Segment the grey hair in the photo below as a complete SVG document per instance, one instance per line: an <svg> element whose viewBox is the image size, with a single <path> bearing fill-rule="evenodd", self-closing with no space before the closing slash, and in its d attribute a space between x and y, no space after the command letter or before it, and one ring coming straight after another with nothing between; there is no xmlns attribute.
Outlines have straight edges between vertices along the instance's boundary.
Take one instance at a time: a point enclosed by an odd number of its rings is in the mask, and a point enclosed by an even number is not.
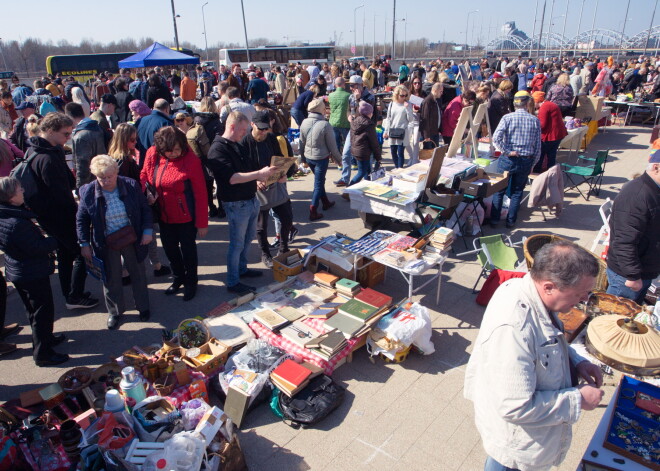
<svg viewBox="0 0 660 471"><path fill-rule="evenodd" d="M92 159L90 165L90 169L91 173L97 177L102 177L108 174L118 173L119 167L117 161L110 156L102 154L97 156Z"/></svg>
<svg viewBox="0 0 660 471"><path fill-rule="evenodd" d="M9 203L10 199L15 196L20 186L19 180L12 176L0 177L0 203Z"/></svg>
<svg viewBox="0 0 660 471"><path fill-rule="evenodd" d="M560 289L564 289L570 286L575 286L584 277L597 277L600 267L598 262L594 255L578 245L566 240L559 240L545 245L538 250L534 256L534 263L530 271L532 279L537 282L550 281Z"/></svg>

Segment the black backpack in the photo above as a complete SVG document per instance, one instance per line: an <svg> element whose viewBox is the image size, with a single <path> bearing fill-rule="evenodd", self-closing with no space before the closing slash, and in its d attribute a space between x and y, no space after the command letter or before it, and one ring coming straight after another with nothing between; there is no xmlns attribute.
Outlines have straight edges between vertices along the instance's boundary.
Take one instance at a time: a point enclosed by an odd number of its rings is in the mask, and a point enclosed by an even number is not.
<svg viewBox="0 0 660 471"><path fill-rule="evenodd" d="M335 383L329 376L322 375L312 379L308 385L291 398L280 392L279 399L279 406L283 414L283 419L285 423L295 429L302 428L307 428L311 425L316 424L328 415L344 401L345 389Z"/></svg>
<svg viewBox="0 0 660 471"><path fill-rule="evenodd" d="M24 191L24 198L26 206L30 207L30 202L34 200L37 196L39 191L39 178L32 167L32 163L34 159L38 154L31 149L29 149L24 158L17 161L13 169L11 170L10 175L19 181Z"/></svg>

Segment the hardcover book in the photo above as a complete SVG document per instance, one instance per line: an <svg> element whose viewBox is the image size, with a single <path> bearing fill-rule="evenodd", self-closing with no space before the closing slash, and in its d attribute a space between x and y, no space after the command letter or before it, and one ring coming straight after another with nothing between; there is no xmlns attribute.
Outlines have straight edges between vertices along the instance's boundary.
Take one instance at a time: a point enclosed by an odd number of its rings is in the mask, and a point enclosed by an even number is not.
<svg viewBox="0 0 660 471"><path fill-rule="evenodd" d="M339 307L339 313L349 316L364 322L370 318L378 312L379 308L370 305L357 299L351 299Z"/></svg>
<svg viewBox="0 0 660 471"><path fill-rule="evenodd" d="M370 288L365 288L359 293L354 298L378 309L391 305L392 301L392 297L374 290Z"/></svg>

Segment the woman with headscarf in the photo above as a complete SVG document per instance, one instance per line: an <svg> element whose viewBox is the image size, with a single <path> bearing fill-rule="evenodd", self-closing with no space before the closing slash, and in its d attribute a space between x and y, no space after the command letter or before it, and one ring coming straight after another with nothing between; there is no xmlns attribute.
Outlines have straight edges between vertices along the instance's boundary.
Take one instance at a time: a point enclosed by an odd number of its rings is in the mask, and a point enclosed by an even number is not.
<svg viewBox="0 0 660 471"><path fill-rule="evenodd" d="M138 122L142 117L150 115L152 110L147 106L147 104L140 100L135 99L129 103L129 108L131 112L133 124L137 127Z"/></svg>
<svg viewBox="0 0 660 471"><path fill-rule="evenodd" d="M73 87L71 91L72 101L81 105L83 109L86 119L90 116L91 111L90 107L90 103L88 102L84 92L81 87Z"/></svg>
<svg viewBox="0 0 660 471"><path fill-rule="evenodd" d="M313 221L322 218L323 214L317 211L320 203L325 211L333 206L335 202L328 199L324 186L330 157L341 166L341 154L338 149L332 126L325 118L325 101L321 98L316 98L309 103L308 110L309 116L302 121L300 129L300 146L302 158L306 161L314 174L314 186L310 209L309 219Z"/></svg>

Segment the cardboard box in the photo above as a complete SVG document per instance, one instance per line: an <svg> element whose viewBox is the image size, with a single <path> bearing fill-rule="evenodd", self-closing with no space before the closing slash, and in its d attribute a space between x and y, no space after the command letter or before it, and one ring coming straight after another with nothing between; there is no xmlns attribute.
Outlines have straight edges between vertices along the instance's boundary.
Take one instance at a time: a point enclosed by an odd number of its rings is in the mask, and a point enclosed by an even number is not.
<svg viewBox="0 0 660 471"><path fill-rule="evenodd" d="M385 276L386 266L382 264L366 258L360 258L358 261L357 281L365 288L372 288L384 281Z"/></svg>
<svg viewBox="0 0 660 471"><path fill-rule="evenodd" d="M214 405L213 407L206 411L206 412L194 430L203 436L207 446L209 446L211 442L226 420L227 416L221 409Z"/></svg>
<svg viewBox="0 0 660 471"><path fill-rule="evenodd" d="M218 368L227 361L231 348L214 338L212 338L200 347L200 356L205 355L209 355L212 357L206 361L201 361L196 358L191 358L184 356L183 361L192 368L201 373L208 375Z"/></svg>
<svg viewBox="0 0 660 471"><path fill-rule="evenodd" d="M275 281L280 282L286 281L288 277L297 275L303 271L303 265L302 260L304 255L299 249L294 249L273 258L273 277ZM287 258L296 254L300 256L300 262L298 262L292 266L287 266L286 263Z"/></svg>
<svg viewBox="0 0 660 471"><path fill-rule="evenodd" d="M425 195L425 199L427 203L447 209L456 207L463 199L463 195L451 193L452 194L440 194L432 192L430 189L426 189Z"/></svg>
<svg viewBox="0 0 660 471"><path fill-rule="evenodd" d="M509 178L508 171L501 174L495 173L486 173L483 169L479 168L475 176L471 177L466 180L461 181L460 188L464 194L479 197L487 197L506 188L508 185ZM483 183L479 184L474 182L483 179L487 179L491 180L491 183Z"/></svg>
<svg viewBox="0 0 660 471"><path fill-rule="evenodd" d="M75 417L74 420L81 428L81 429L86 430L97 417L96 411L94 409L90 409Z"/></svg>

